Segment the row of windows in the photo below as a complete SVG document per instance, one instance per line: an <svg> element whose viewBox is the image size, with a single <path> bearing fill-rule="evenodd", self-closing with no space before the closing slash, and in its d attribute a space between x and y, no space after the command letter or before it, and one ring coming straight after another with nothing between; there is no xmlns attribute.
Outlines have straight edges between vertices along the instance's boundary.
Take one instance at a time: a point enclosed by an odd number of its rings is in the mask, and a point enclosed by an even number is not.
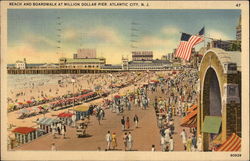
<svg viewBox="0 0 250 161"><path fill-rule="evenodd" d="M70 65L66 65L66 67L71 67L75 68L79 67L92 68L99 68L99 65L76 65L78 66Z"/></svg>

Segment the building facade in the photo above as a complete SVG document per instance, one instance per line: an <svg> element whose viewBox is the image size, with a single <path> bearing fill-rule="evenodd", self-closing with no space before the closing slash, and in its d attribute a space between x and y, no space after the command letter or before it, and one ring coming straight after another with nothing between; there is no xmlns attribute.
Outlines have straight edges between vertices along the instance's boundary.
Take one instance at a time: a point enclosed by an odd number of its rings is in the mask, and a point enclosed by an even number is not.
<svg viewBox="0 0 250 161"><path fill-rule="evenodd" d="M106 64L106 59L104 58L90 58L84 59L76 58L78 59L70 58L60 58L59 60L59 64L60 68L68 68L85 69L101 69L102 66Z"/></svg>
<svg viewBox="0 0 250 161"><path fill-rule="evenodd" d="M18 69L26 69L26 60L25 57L23 61L17 60L19 61L16 61L15 67Z"/></svg>
<svg viewBox="0 0 250 161"><path fill-rule="evenodd" d="M149 61L153 60L153 51L132 51L132 60L135 61Z"/></svg>

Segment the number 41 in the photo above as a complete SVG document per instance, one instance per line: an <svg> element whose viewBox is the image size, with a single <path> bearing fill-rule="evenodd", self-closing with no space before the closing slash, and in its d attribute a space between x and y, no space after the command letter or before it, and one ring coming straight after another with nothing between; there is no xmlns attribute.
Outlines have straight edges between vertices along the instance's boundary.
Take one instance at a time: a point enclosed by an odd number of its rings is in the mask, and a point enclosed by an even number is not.
<svg viewBox="0 0 250 161"><path fill-rule="evenodd" d="M238 3L237 2L236 7L240 7L241 5L242 4Z"/></svg>

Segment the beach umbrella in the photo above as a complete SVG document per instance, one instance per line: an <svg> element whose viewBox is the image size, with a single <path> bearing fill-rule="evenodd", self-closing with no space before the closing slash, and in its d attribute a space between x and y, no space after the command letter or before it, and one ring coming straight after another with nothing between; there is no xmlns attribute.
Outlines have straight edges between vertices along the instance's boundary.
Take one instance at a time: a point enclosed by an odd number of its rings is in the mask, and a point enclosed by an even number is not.
<svg viewBox="0 0 250 161"><path fill-rule="evenodd" d="M14 107L16 105L14 104L8 104L8 109L10 109Z"/></svg>
<svg viewBox="0 0 250 161"><path fill-rule="evenodd" d="M95 90L98 90L102 88L102 86L98 85L99 86L95 86Z"/></svg>
<svg viewBox="0 0 250 161"><path fill-rule="evenodd" d="M29 104L33 102L31 100L27 100L29 101L27 101L25 102Z"/></svg>
<svg viewBox="0 0 250 161"><path fill-rule="evenodd" d="M86 103L75 107L74 110L80 112L87 112L89 109L90 104Z"/></svg>
<svg viewBox="0 0 250 161"><path fill-rule="evenodd" d="M41 106L45 109L46 109L50 106L46 105Z"/></svg>
<svg viewBox="0 0 250 161"><path fill-rule="evenodd" d="M25 109L21 109L21 111L20 109L21 113L29 113L29 110Z"/></svg>
<svg viewBox="0 0 250 161"><path fill-rule="evenodd" d="M37 113L41 110L37 107L33 107L33 111Z"/></svg>
<svg viewBox="0 0 250 161"><path fill-rule="evenodd" d="M118 98L116 99L120 98L120 95L115 95L114 98Z"/></svg>

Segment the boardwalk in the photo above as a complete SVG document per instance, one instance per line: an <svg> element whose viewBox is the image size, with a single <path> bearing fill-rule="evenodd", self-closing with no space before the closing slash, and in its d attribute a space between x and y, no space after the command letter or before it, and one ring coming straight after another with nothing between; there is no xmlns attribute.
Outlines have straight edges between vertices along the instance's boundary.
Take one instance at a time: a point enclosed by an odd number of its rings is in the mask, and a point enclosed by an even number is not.
<svg viewBox="0 0 250 161"><path fill-rule="evenodd" d="M53 139L52 135L48 134L37 139L29 143L25 144L19 147L14 150L51 150L51 143L55 143L57 150L78 151L82 150L87 151L96 151L99 146L104 151L106 147L105 136L108 130L116 133L118 145L117 150L124 150L123 142L122 139L123 133L121 129L121 125L120 120L122 116L128 117L130 118L131 126L130 132L132 133L134 144L132 149L135 151L150 151L153 144L155 145L157 151L161 151L160 142L160 138L159 129L157 126L157 122L155 112L151 101L150 106L147 110L143 110L138 107L132 106L131 111L125 110L123 114L119 114L113 113L108 109L105 110L105 119L101 121L101 125L99 125L97 120L95 116L91 116L90 123L87 130L89 137L81 138L77 138L74 128L70 127L67 128L66 138L64 140L62 136L55 139ZM175 115L174 119L175 129L175 133L173 137L175 142L174 147L174 151L184 151L183 145L181 141L180 133L183 128L179 126L181 118ZM133 121L133 117L136 113L139 118L139 128L135 128ZM158 96L164 97L159 92L152 93L150 92L149 96L151 100ZM187 133L190 130L186 129Z"/></svg>
<svg viewBox="0 0 250 161"><path fill-rule="evenodd" d="M61 138L53 139L51 133L27 144L23 145L15 150L50 150L52 141L56 144L56 148L59 150L97 150L97 147L101 147L102 151L106 148L105 136L108 130L117 134L118 144L117 150L124 150L122 139L123 133L121 130L121 126L120 121L122 115L130 117L131 123L131 132L134 139L134 143L133 150L147 151L151 150L152 143L156 145L156 149L160 149L159 140L160 137L159 130L156 123L156 118L155 113L153 108L151 107L146 110L139 109L138 107L133 107L131 111L126 111L121 115L117 115L116 113L112 113L109 109L105 110L105 120L101 120L101 124L100 126L94 116L91 117L90 124L86 132L91 136L84 138L77 138L75 134L75 129L68 127L67 134L67 138L65 139ZM139 118L139 128L135 129L134 124L132 121L134 114L137 114Z"/></svg>

